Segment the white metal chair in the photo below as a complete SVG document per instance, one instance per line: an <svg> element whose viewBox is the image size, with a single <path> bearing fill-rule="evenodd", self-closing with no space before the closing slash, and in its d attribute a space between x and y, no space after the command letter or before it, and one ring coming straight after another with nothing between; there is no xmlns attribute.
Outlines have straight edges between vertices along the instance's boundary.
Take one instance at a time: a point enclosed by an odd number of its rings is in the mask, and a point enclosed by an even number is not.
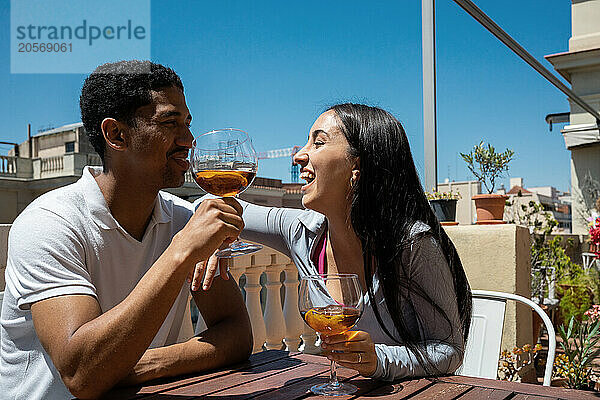
<svg viewBox="0 0 600 400"><path fill-rule="evenodd" d="M598 268L598 260L595 253L585 252L583 252L582 255L583 267L585 271L589 271L590 267L594 267Z"/></svg>
<svg viewBox="0 0 600 400"><path fill-rule="evenodd" d="M473 290L473 313L469 336L465 351L463 364L457 373L460 375L496 379L497 374L505 312L506 300L512 300L527 304L540 315L548 333L549 345L543 384L545 386L550 386L556 346L555 330L547 314L536 304L527 298L514 294L499 292L479 290Z"/></svg>

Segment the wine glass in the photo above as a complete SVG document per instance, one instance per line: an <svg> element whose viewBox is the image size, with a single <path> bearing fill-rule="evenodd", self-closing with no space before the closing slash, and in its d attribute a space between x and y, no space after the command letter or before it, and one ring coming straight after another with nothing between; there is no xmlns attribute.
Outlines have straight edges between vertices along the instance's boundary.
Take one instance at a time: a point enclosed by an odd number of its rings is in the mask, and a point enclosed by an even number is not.
<svg viewBox="0 0 600 400"><path fill-rule="evenodd" d="M193 176L197 184L206 192L220 197L233 197L241 193L250 186L256 176L258 165L258 158L250 139L247 133L241 130L232 128L226 128L208 132L197 136L193 142L191 161ZM259 251L263 246L256 244L245 243L237 239L226 248L219 250L216 255L222 258L230 258Z"/></svg>
<svg viewBox="0 0 600 400"><path fill-rule="evenodd" d="M299 290L299 310L306 323L321 335L328 336L344 333L353 327L359 319L362 313L364 305L360 282L357 274L324 274L322 275L311 275L302 277ZM329 383L311 386L311 391L316 394L329 396L346 395L356 392L356 386L346 383L338 383L335 362L331 360L330 378Z"/></svg>

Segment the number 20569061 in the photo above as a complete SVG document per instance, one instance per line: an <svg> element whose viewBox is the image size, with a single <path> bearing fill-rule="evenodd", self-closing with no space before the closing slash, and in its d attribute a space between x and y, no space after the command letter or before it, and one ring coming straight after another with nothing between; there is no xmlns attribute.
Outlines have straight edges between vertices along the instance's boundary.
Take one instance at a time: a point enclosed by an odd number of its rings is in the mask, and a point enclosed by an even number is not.
<svg viewBox="0 0 600 400"><path fill-rule="evenodd" d="M60 52L64 53L68 52L72 52L72 43L38 43L20 42L17 44L18 52L54 52L58 53Z"/></svg>

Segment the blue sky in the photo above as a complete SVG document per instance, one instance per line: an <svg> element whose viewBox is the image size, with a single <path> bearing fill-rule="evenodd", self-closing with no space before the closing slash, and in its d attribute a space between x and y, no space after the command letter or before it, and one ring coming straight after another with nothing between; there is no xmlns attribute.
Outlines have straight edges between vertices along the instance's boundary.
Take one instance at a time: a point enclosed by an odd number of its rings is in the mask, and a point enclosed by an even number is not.
<svg viewBox="0 0 600 400"><path fill-rule="evenodd" d="M388 109L404 124L418 169L423 172L423 143L421 61L421 26L420 1L292 1L291 2L271 1L181 1L177 2L155 1L151 3L151 56L153 60L174 67L184 82L188 104L194 119L192 126L195 133L226 126L238 127L249 132L258 151L303 145L312 122L326 106L343 101L365 102ZM437 1L438 175L440 181L473 179L457 153L467 151L481 140L490 141L497 149L512 148L516 158L511 164L510 175L524 177L526 186L554 186L562 190L570 190L569 153L557 126L550 133L543 117L549 113L569 111L566 98L451 1ZM27 123L31 123L33 132L46 125L58 126L79 121L78 98L84 74L10 74L10 13L8 0L0 0L0 50L5 56L0 59L0 120L0 140L19 142L25 141ZM546 55L567 50L570 33L570 2L553 0L498 1L478 0L477 4L540 61ZM290 181L290 159L282 158L261 161L258 175ZM0 153L5 154L8 148L3 146Z"/></svg>

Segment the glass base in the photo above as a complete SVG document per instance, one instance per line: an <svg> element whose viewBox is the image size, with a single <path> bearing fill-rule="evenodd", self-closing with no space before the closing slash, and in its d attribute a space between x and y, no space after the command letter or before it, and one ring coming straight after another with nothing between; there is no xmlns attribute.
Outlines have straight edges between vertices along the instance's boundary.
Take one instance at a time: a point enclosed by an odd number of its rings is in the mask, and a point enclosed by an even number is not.
<svg viewBox="0 0 600 400"><path fill-rule="evenodd" d="M337 384L326 383L326 384L315 385L310 388L311 392L318 395L331 396L336 396L349 395L355 393L358 389L357 387L351 384L338 382Z"/></svg>
<svg viewBox="0 0 600 400"><path fill-rule="evenodd" d="M239 256L256 252L262 249L264 246L257 244L252 244L244 242L238 240L234 242L228 247L221 250L216 253L217 257L222 258L233 258Z"/></svg>

